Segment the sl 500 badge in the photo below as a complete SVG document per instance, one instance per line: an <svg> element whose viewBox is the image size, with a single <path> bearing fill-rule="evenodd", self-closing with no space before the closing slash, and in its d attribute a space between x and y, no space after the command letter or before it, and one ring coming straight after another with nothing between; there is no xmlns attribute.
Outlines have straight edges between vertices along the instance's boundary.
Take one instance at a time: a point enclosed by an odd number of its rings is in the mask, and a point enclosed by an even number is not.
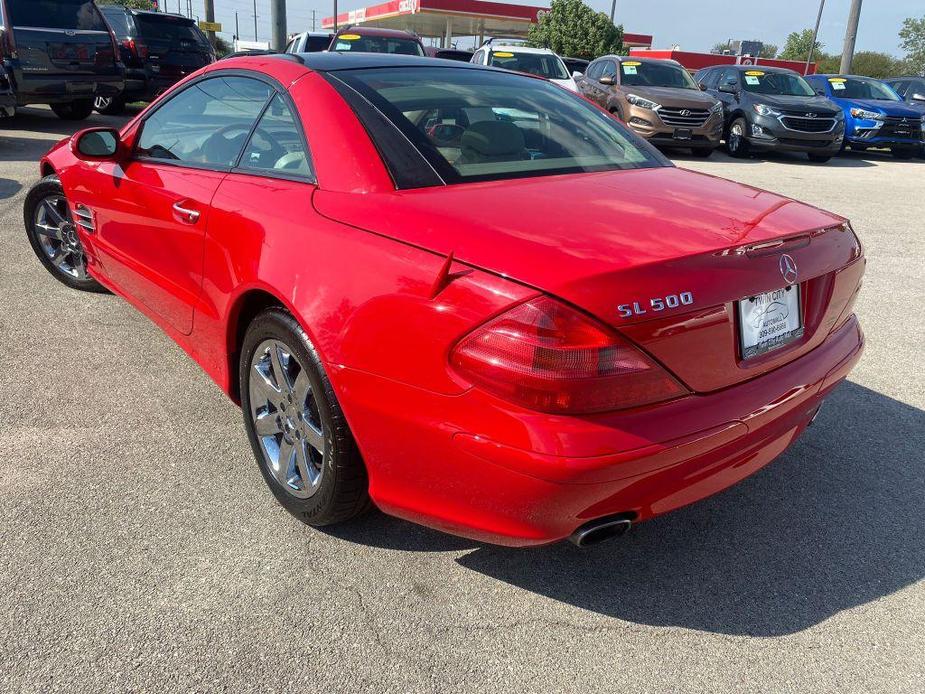
<svg viewBox="0 0 925 694"><path fill-rule="evenodd" d="M622 319L645 314L649 312L659 312L670 309L675 309L681 306L688 306L694 304L694 298L692 292L686 291L678 294L652 298L647 303L643 302L635 302L628 304L622 304L618 306L619 315Z"/></svg>

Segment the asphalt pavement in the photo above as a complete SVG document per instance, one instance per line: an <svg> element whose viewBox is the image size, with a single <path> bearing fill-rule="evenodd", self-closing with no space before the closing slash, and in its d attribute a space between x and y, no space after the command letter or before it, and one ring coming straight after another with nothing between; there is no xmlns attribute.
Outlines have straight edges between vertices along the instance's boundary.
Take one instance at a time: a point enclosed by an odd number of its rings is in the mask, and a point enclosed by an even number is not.
<svg viewBox="0 0 925 694"><path fill-rule="evenodd" d="M762 472L725 493L635 528L622 540L583 551L566 544L524 551L485 546L373 513L350 525L324 531L305 527L280 508L265 487L247 444L240 412L175 344L115 296L76 293L53 280L38 263L23 233L22 202L44 150L78 126L60 121L45 109L26 109L14 120L0 123L0 692L88 691L525 692L922 692L925 686L925 291L925 161L901 162L873 152L814 166L795 156L735 162L721 153L706 161L678 156L678 165L773 190L851 217L870 260L858 311L869 342L863 360L798 444ZM117 123L119 119L96 116L81 125Z"/></svg>

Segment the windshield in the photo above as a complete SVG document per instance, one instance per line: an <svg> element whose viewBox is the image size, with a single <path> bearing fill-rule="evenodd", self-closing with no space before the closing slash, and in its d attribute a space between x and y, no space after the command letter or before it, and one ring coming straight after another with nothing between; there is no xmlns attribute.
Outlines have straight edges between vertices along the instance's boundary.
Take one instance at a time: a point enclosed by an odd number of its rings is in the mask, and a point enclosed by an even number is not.
<svg viewBox="0 0 925 694"><path fill-rule="evenodd" d="M108 31L107 26L92 0L8 0L6 4L10 14L11 24L15 26L62 29Z"/></svg>
<svg viewBox="0 0 925 694"><path fill-rule="evenodd" d="M789 73L767 72L756 70L748 70L743 75L744 89L749 92L760 94L810 97L815 95L815 92L802 77Z"/></svg>
<svg viewBox="0 0 925 694"><path fill-rule="evenodd" d="M491 53L490 65L514 71L527 73L550 79L568 79L569 76L560 58L552 54L535 54L500 50Z"/></svg>
<svg viewBox="0 0 925 694"><path fill-rule="evenodd" d="M828 78L835 98L898 101L902 100L888 87L874 80L851 78Z"/></svg>
<svg viewBox="0 0 925 694"><path fill-rule="evenodd" d="M621 65L621 84L629 86L658 87L667 87L699 90L697 86L687 71L682 67L665 62L623 61Z"/></svg>
<svg viewBox="0 0 925 694"><path fill-rule="evenodd" d="M331 50L338 51L371 52L423 56L424 52L419 42L413 39L379 36L362 36L355 34L344 34L337 37Z"/></svg>
<svg viewBox="0 0 925 694"><path fill-rule="evenodd" d="M447 183L570 173L658 167L671 165L655 149L631 133L614 118L550 82L513 74L466 68L408 67L345 71L337 75L378 107L406 136Z"/></svg>

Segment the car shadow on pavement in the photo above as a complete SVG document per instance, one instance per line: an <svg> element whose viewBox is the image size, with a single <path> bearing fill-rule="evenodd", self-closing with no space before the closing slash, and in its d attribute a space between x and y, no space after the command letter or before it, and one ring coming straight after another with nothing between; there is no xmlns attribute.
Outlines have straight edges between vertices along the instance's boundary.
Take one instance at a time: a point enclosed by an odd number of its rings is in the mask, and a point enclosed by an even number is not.
<svg viewBox="0 0 925 694"><path fill-rule="evenodd" d="M93 127L110 127L121 128L133 114L127 112L125 116L105 116L95 113L83 121L67 121L57 118L49 108L23 108L18 111L15 117L0 120L0 161L37 161L59 140L83 129ZM33 135L24 137L24 132Z"/></svg>
<svg viewBox="0 0 925 694"><path fill-rule="evenodd" d="M925 479L922 475L925 428L925 412L853 383L845 383L829 398L816 423L789 452L753 477L720 495L638 526L621 539L583 550L565 543L538 549L518 551L485 545L457 559L459 565L526 590L597 613L644 625L673 626L731 635L776 636L804 630L844 610L863 605L911 585L925 576Z"/></svg>
<svg viewBox="0 0 925 694"><path fill-rule="evenodd" d="M12 179L0 178L0 200L7 199L15 196L22 188L22 184L18 181Z"/></svg>

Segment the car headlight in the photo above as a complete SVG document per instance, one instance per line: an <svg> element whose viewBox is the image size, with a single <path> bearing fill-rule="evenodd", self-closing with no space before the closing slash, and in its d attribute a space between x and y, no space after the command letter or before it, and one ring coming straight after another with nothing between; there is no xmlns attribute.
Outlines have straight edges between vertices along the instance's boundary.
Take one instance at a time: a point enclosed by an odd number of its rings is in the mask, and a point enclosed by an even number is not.
<svg viewBox="0 0 925 694"><path fill-rule="evenodd" d="M635 106L655 111L662 107L657 103L634 94L627 94L626 98L629 103Z"/></svg>
<svg viewBox="0 0 925 694"><path fill-rule="evenodd" d="M758 103L760 104L754 104L753 108L755 112L762 116L777 116L781 115L780 112L767 105Z"/></svg>
<svg viewBox="0 0 925 694"><path fill-rule="evenodd" d="M857 119L872 120L884 120L885 116L880 113L858 108L852 108L850 112L852 116Z"/></svg>
<svg viewBox="0 0 925 694"><path fill-rule="evenodd" d="M723 103L718 101L710 108L711 114L723 113Z"/></svg>

